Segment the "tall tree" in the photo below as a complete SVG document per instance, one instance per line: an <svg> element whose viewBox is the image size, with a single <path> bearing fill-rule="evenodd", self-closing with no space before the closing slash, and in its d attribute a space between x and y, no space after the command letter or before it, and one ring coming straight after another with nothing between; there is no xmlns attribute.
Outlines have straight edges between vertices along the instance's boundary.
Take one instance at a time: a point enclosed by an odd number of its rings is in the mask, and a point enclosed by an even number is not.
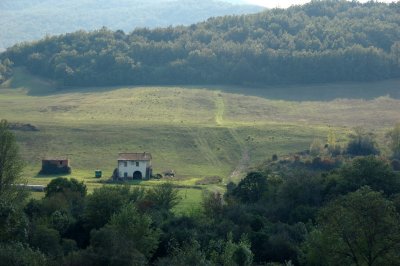
<svg viewBox="0 0 400 266"><path fill-rule="evenodd" d="M389 131L387 135L389 138L389 146L393 153L393 157L400 159L400 123L393 128L393 129Z"/></svg>
<svg viewBox="0 0 400 266"><path fill-rule="evenodd" d="M6 120L2 120L0 123L0 241L5 241L12 240L16 241L25 239L26 227L27 225L25 216L22 210L22 203L26 195L22 187L17 184L21 182L21 175L23 164L18 152L18 146L17 146L14 134L9 130L9 126Z"/></svg>
<svg viewBox="0 0 400 266"><path fill-rule="evenodd" d="M155 208L160 210L169 211L176 206L180 202L181 198L179 195L179 190L176 188L170 183L164 183L162 184L154 187L147 192L147 198Z"/></svg>
<svg viewBox="0 0 400 266"><path fill-rule="evenodd" d="M160 231L152 227L152 219L148 215L139 213L132 204L127 204L117 213L113 215L109 223L99 230L93 230L91 234L91 245L88 250L91 252L96 265L146 265L146 261L151 257L157 247L159 241Z"/></svg>
<svg viewBox="0 0 400 266"><path fill-rule="evenodd" d="M400 250L400 217L395 208L393 203L383 197L382 193L373 191L368 187L363 187L357 191L341 197L337 200L333 201L321 210L318 221L319 227L309 237L305 245L305 254L307 265L399 265L400 261L397 254Z"/></svg>
<svg viewBox="0 0 400 266"><path fill-rule="evenodd" d="M0 198L9 197L15 197L18 193L15 192L21 191L15 186L21 179L21 175L23 168L23 162L18 152L18 148L14 134L9 130L9 123L5 120L1 120L0 123Z"/></svg>

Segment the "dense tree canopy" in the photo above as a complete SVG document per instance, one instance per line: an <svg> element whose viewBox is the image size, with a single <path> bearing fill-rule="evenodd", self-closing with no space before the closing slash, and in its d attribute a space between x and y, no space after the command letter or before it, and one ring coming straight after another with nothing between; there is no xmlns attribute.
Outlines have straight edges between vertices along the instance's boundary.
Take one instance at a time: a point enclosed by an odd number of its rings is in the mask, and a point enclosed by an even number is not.
<svg viewBox="0 0 400 266"><path fill-rule="evenodd" d="M257 166L238 184L229 183L225 194L216 191L205 194L202 205L187 212L176 213L179 201L178 188L170 183L140 187L123 186L116 184L96 188L87 196L85 184L74 179L56 178L49 183L43 198L15 204L11 201L0 201L0 257L9 264L24 265L230 265L302 265L398 265L400 245L399 207L400 191L400 174L393 170L384 158L368 156L348 159L331 171L282 167L285 161L277 160Z"/></svg>
<svg viewBox="0 0 400 266"><path fill-rule="evenodd" d="M396 211L393 203L383 197L381 193L373 191L367 186L355 191L332 202L320 211L319 221L320 227L312 233L307 243L306 252L308 256L308 260L311 265L393 265L399 264L398 256L394 255L399 252L400 244L400 216Z"/></svg>
<svg viewBox="0 0 400 266"><path fill-rule="evenodd" d="M274 9L253 15L231 16L212 18L205 22L185 27L181 26L155 29L139 28L128 34L120 30L112 31L105 28L91 32L80 31L53 37L48 37L38 42L15 45L2 54L2 58L8 58L14 62L16 66L25 66L35 74L60 81L63 85L95 86L137 84L203 84L208 83L231 84L256 84L303 83L345 81L364 81L400 77L400 28L399 3L386 4L370 2L363 4L357 2L331 1L314 1L303 6L296 6L286 9Z"/></svg>
<svg viewBox="0 0 400 266"><path fill-rule="evenodd" d="M110 1L88 0L1 0L0 5L1 14L0 22L4 29L0 33L0 51L19 42L36 40L46 35L58 34L75 31L80 29L93 30L105 26L115 30L119 29L129 32L136 27L164 27L172 25L187 25L201 21L210 17L227 15L251 13L261 11L262 7L247 5L234 5L224 1L206 0L199 1L191 0L116 0Z"/></svg>

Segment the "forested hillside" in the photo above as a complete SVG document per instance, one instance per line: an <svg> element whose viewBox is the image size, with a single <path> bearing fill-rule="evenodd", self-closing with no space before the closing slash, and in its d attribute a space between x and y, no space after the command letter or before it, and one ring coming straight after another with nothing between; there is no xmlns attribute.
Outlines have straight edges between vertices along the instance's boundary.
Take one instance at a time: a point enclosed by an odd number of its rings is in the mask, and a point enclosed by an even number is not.
<svg viewBox="0 0 400 266"><path fill-rule="evenodd" d="M9 49L2 55L3 59L8 58L14 62L16 66L26 66L32 73L60 81L63 85L82 86L140 84L252 84L303 83L347 81L366 81L400 77L400 3L384 4L371 2L363 4L357 2L335 1L316 1L309 4L283 9L274 9L251 15L217 17L186 27L173 27L152 29L140 28L129 34L104 28L91 32L80 31L55 37L48 37L38 42L17 45Z"/></svg>
<svg viewBox="0 0 400 266"><path fill-rule="evenodd" d="M2 28L0 35L0 51L19 42L36 40L48 35L60 34L80 30L94 30L106 26L114 30L120 29L130 33L136 27L164 27L172 25L187 25L201 21L213 16L217 16L250 13L261 11L261 7L246 5L234 5L221 1L204 0L200 1L188 0L149 0L145 1L135 0L116 0L110 1L100 0L1 0L0 5L0 24Z"/></svg>

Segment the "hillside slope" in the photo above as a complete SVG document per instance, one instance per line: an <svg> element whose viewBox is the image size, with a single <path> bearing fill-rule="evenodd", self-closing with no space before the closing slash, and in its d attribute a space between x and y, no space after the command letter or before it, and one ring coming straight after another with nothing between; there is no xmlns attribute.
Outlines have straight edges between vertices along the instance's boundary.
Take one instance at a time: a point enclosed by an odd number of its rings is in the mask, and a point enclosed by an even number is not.
<svg viewBox="0 0 400 266"><path fill-rule="evenodd" d="M105 28L92 32L79 32L46 38L38 42L14 46L1 56L4 60L7 56L18 66L26 66L32 73L59 81L62 85L75 86L93 86L159 84L240 84L315 83L345 81L368 81L400 77L400 3L390 5L370 2L365 4L342 1L317 1L309 4L283 9L275 9L252 15L217 17L204 22L187 27L173 27L153 29L138 29L129 34L119 31L111 31Z"/></svg>
<svg viewBox="0 0 400 266"><path fill-rule="evenodd" d="M51 82L30 75L22 69L16 69L14 78L0 87L0 119L6 119L13 123L29 124L36 127L38 131L17 130L16 134L27 165L26 176L34 176L39 170L42 157L71 154L74 169L73 176L92 176L96 167L104 170L105 176L109 177L115 167L118 151L147 151L153 154L155 173L173 168L181 178L187 179L218 175L226 180L239 179L246 166L256 164L275 153L281 156L288 153L308 149L314 138L325 140L329 130L334 130L340 143L345 142L347 133L355 126L363 126L381 136L398 121L400 106L399 80L395 80L373 83L350 83L295 87L272 87L256 89L245 87L188 87L180 86L80 88L60 90ZM326 94L332 96L332 91L342 92L334 98L327 98Z"/></svg>
<svg viewBox="0 0 400 266"><path fill-rule="evenodd" d="M114 30L132 31L136 27L163 27L173 25L187 25L201 21L210 17L235 14L253 13L262 10L261 7L246 5L234 5L220 1L204 0L200 1L186 0L149 0L145 1L135 0L115 0L111 1L85 0L1 0L0 5L0 24L2 28L0 35L0 51L19 42L36 40L42 38L46 35L52 35L81 30L93 30L105 26Z"/></svg>

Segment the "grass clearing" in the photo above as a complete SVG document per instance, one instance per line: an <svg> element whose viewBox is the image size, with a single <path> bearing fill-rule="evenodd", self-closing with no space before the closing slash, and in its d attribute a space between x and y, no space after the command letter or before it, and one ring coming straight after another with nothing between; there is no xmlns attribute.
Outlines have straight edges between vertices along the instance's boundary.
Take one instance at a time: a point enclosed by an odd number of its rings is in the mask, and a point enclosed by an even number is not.
<svg viewBox="0 0 400 266"><path fill-rule="evenodd" d="M325 139L329 130L334 130L339 141L344 142L352 127L361 125L375 132L381 137L386 130L400 120L399 80L384 81L379 83L358 83L287 87L245 88L216 86L204 87L123 87L101 88L58 88L55 84L32 76L21 69L17 69L14 78L0 88L0 118L14 122L34 124L40 131L15 131L26 165L24 175L31 184L47 184L52 177L37 176L43 157L69 155L73 169L70 176L82 180L88 185L89 192L103 184L99 183L111 176L119 152L152 152L154 173L159 173L168 169L174 169L178 177L173 183L190 191L185 209L193 202L200 199L201 190L192 188L198 179L210 176L221 176L225 182L239 180L248 166L260 163L274 154L282 155L292 152L307 149L314 138ZM94 178L95 169L102 169L104 178L100 180ZM347 98L332 98L346 92ZM148 187L160 181L146 181ZM215 189L215 186L203 186L208 189Z"/></svg>

